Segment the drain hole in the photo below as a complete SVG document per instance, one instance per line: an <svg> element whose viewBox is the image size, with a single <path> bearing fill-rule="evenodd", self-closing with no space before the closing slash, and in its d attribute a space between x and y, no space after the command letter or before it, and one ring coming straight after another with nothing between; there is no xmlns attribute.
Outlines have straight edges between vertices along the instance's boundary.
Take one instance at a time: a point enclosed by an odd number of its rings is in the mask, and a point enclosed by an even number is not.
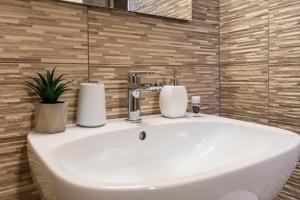
<svg viewBox="0 0 300 200"><path fill-rule="evenodd" d="M147 132L143 131L139 133L139 139L141 140L145 140L146 138L146 133Z"/></svg>

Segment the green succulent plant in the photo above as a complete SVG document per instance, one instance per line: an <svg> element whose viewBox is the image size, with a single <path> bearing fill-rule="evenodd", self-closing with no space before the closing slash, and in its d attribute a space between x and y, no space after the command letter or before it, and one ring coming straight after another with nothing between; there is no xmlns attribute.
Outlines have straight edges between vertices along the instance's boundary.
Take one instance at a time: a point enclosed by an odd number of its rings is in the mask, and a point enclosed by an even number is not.
<svg viewBox="0 0 300 200"><path fill-rule="evenodd" d="M57 77L55 77L55 68L51 71L47 70L45 74L43 75L39 73L37 73L38 77L33 77L33 83L28 81L25 82L25 85L32 89L35 94L39 96L42 101L41 103L49 104L60 103L58 100L61 95L66 91L69 90L69 84L72 82L68 81L65 81L64 76L64 74Z"/></svg>

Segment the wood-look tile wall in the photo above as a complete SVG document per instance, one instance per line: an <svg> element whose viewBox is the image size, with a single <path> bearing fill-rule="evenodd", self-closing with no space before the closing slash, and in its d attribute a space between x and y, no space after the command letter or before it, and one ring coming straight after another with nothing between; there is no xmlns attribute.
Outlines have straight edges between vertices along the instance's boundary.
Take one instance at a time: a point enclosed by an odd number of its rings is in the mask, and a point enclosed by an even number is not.
<svg viewBox="0 0 300 200"><path fill-rule="evenodd" d="M107 107L109 117L124 117L126 113L126 91L127 75L130 70L149 70L157 72L150 76L144 77L144 81L169 83L173 66L179 67L178 78L181 83L187 86L190 95L203 95L204 113L219 114L219 44L218 31L219 27L218 0L193 0L193 20L189 22L179 21L169 19L89 7L81 5L48 0L0 0L0 165L0 200L20 199L19 200L39 199L32 182L27 161L26 148L26 136L32 127L34 104L38 99L24 87L24 81L37 72L41 72L47 68L57 67L57 73L66 73L68 80L73 80L72 90L68 92L62 98L70 103L69 122L74 122L79 83L88 81L106 83ZM152 93L143 93L143 114L158 113L158 94Z"/></svg>
<svg viewBox="0 0 300 200"><path fill-rule="evenodd" d="M127 113L127 100L126 85L129 71L137 71L146 70L155 71L156 74L143 77L145 82L161 82L165 84L169 84L172 73L173 66L178 67L178 76L179 82L186 85L189 92L189 96L197 94L202 95L204 100L203 105L208 113L219 113L219 91L218 86L219 79L218 56L218 1L212 1L202 2L194 1L194 10L198 10L193 15L194 19L190 22L182 22L157 18L150 18L146 16L130 14L126 14L126 19L124 22L124 13L109 11L97 8L93 8L89 9L89 64L90 68L89 73L90 81L95 82L104 82L106 86L107 99L111 99L107 103L108 115L112 117L124 117ZM142 112L145 114L159 113L158 100L158 94L145 92L143 95L142 107L143 106Z"/></svg>
<svg viewBox="0 0 300 200"><path fill-rule="evenodd" d="M294 0L220 0L220 79L221 115L229 117L258 122L291 130L300 134L300 26L300 0ZM293 200L300 199L300 164L299 162L297 168L282 192L279 194L278 199Z"/></svg>

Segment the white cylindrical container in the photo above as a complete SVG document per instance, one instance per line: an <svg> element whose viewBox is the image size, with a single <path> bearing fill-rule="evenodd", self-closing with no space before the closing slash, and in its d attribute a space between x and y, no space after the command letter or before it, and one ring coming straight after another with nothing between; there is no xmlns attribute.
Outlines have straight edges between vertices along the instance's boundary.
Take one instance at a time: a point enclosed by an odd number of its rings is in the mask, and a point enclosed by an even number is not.
<svg viewBox="0 0 300 200"><path fill-rule="evenodd" d="M186 113L188 102L187 91L185 86L176 86L166 85L168 86L164 86L160 94L160 97L159 102L161 114L166 117L171 118L175 118L184 117Z"/></svg>
<svg viewBox="0 0 300 200"><path fill-rule="evenodd" d="M79 98L77 114L77 125L87 127L95 127L104 125L106 121L106 116L105 95L105 91L104 84L90 83L81 83L80 86Z"/></svg>

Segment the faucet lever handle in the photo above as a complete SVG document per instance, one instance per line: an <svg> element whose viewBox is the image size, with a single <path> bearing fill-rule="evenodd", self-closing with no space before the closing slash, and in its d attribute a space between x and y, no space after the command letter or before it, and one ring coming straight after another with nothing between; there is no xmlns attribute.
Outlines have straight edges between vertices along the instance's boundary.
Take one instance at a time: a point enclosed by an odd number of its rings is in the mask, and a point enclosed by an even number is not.
<svg viewBox="0 0 300 200"><path fill-rule="evenodd" d="M140 75L145 74L153 74L156 72L150 71L133 71L129 72L129 83L132 84L132 83L139 84L140 82Z"/></svg>

